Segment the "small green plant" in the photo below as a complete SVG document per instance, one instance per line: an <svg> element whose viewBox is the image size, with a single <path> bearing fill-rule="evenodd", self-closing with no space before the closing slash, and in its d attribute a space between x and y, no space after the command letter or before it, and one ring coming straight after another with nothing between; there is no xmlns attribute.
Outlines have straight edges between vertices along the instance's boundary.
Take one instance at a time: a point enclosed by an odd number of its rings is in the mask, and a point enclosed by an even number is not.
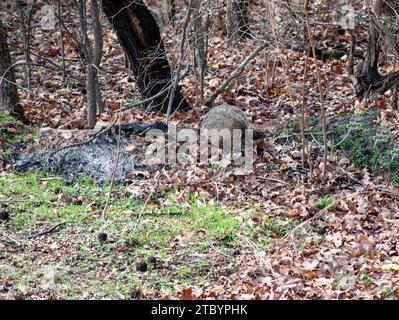
<svg viewBox="0 0 399 320"><path fill-rule="evenodd" d="M326 208L331 209L333 202L333 198L331 196L327 195L325 196L324 196L322 200L317 204L316 205L315 207L321 210L328 209Z"/></svg>
<svg viewBox="0 0 399 320"><path fill-rule="evenodd" d="M391 288L387 287L386 287L384 288L383 288L380 294L381 299L384 299L392 295L393 291Z"/></svg>
<svg viewBox="0 0 399 320"><path fill-rule="evenodd" d="M362 280L365 285L369 285L373 284L373 281L369 274L366 272L362 272L360 275L360 279Z"/></svg>
<svg viewBox="0 0 399 320"><path fill-rule="evenodd" d="M276 220L269 217L267 217L264 222L262 226L263 231L269 236L276 238L276 237L281 238L288 234L291 229L295 226L295 222L291 220L284 221L280 220Z"/></svg>
<svg viewBox="0 0 399 320"><path fill-rule="evenodd" d="M338 280L335 279L331 284L331 288L334 290L338 290L340 288L340 284Z"/></svg>
<svg viewBox="0 0 399 320"><path fill-rule="evenodd" d="M378 111L374 110L367 110L360 114L352 115L346 115L337 120L338 124L331 130L332 134L332 138L335 142L335 146L341 150L344 154L348 156L355 165L359 167L368 167L373 173L386 174L395 182L399 183L399 162L397 159L397 149L395 140L389 134L388 126L384 124L376 123L375 119L378 115Z"/></svg>
<svg viewBox="0 0 399 320"><path fill-rule="evenodd" d="M179 271L179 274L183 276L191 276L189 275L193 274L193 269L187 266L182 266Z"/></svg>
<svg viewBox="0 0 399 320"><path fill-rule="evenodd" d="M334 118L328 129L328 139L333 146L333 150L337 150L350 159L356 167L368 167L373 174L383 174L388 176L397 183L399 183L399 163L398 159L399 149L394 138L389 134L389 125L378 122L379 111L376 109L371 109L363 112L352 114L347 114ZM305 135L310 142L317 142L318 146L322 144L322 132L318 118L312 117L308 121L305 130ZM287 126L287 131L280 137L287 140L291 139L300 140L300 129L299 122L295 121Z"/></svg>

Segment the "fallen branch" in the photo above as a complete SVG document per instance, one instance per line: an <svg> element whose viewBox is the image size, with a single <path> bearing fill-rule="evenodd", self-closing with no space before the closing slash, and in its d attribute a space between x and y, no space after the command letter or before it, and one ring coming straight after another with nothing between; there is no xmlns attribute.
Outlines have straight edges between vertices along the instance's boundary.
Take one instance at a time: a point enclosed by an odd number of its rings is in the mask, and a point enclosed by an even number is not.
<svg viewBox="0 0 399 320"><path fill-rule="evenodd" d="M66 223L66 221L63 221L46 230L38 233L36 233L27 237L27 239L31 239L50 233L60 226Z"/></svg>
<svg viewBox="0 0 399 320"><path fill-rule="evenodd" d="M205 105L209 106L213 103L216 98L224 91L235 78L241 73L251 60L253 60L262 50L266 48L267 44L268 43L263 43L263 44L253 51L249 56L245 58L242 62L229 76L217 89L205 102Z"/></svg>
<svg viewBox="0 0 399 320"><path fill-rule="evenodd" d="M337 47L329 49L330 48L323 48L319 46L315 45L316 57L324 62L334 59L335 60L340 60L343 56L348 55L348 48L342 45L338 45ZM310 45L306 42L300 43L295 43L286 41L288 42L283 42L283 46L288 49L290 49L296 52L306 52L307 54L311 53L308 47ZM359 59L364 60L364 57L360 50L353 51L354 57Z"/></svg>
<svg viewBox="0 0 399 320"><path fill-rule="evenodd" d="M43 201L38 200L40 201L36 200L0 200L0 203L20 203L27 202L40 203Z"/></svg>
<svg viewBox="0 0 399 320"><path fill-rule="evenodd" d="M25 243L24 242L18 239L4 231L0 237L0 242L2 242L8 245L12 245L15 244L19 246Z"/></svg>
<svg viewBox="0 0 399 320"><path fill-rule="evenodd" d="M259 177L260 180L268 181L278 183L285 185L286 185L290 184L286 182L285 181L273 178L263 177Z"/></svg>

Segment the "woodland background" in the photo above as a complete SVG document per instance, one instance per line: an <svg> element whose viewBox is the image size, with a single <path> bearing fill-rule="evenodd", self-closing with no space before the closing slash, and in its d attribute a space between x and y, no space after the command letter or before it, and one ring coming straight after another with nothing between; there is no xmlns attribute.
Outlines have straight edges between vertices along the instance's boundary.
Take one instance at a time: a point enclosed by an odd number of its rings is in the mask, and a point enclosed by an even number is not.
<svg viewBox="0 0 399 320"><path fill-rule="evenodd" d="M399 10L397 1L379 0L246 0L24 1L0 2L0 299L150 299L397 299L399 295L399 244L397 240L399 216L399 191L398 100ZM175 164L146 166L133 169L120 182L115 172L128 153L139 164L147 142L139 135L123 140L127 130L139 131L160 120L183 127L198 128L203 114L212 107L224 103L234 104L244 110L256 129L266 132L266 138L255 145L254 173L245 175L230 167ZM44 165L51 156L76 174L67 177ZM109 152L109 168L99 172L97 163ZM84 166L79 166L75 150L86 152ZM21 165L21 153L37 166ZM95 179L84 171L92 165L98 173Z"/></svg>

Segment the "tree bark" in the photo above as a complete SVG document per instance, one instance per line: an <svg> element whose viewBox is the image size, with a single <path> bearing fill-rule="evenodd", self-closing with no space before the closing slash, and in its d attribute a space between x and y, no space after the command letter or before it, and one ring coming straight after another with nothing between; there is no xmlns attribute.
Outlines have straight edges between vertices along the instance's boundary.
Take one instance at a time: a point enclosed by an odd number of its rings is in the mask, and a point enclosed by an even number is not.
<svg viewBox="0 0 399 320"><path fill-rule="evenodd" d="M19 18L23 39L23 46L25 61L26 62L25 69L25 73L27 88L30 96L31 90L31 47L31 42L33 37L32 28L32 19L34 12L36 6L34 2L26 4L26 9L22 1L18 0L16 2L17 8L19 12Z"/></svg>
<svg viewBox="0 0 399 320"><path fill-rule="evenodd" d="M203 15L201 9L201 0L193 0L192 3L194 29L195 44L200 66L200 71L203 76L207 70L207 55L205 43L205 32L203 22Z"/></svg>
<svg viewBox="0 0 399 320"><path fill-rule="evenodd" d="M137 0L133 1L127 0L103 0L102 5L104 11L115 31L123 48L128 56L131 68L135 77L138 88L141 94L144 99L154 96L167 86L171 84L172 79L171 74L171 70L166 56L164 46L160 36L159 28L155 20L142 0ZM154 100L147 105L147 109L166 112L168 105L169 91ZM187 110L190 108L177 87L173 102L173 111L178 110Z"/></svg>
<svg viewBox="0 0 399 320"><path fill-rule="evenodd" d="M175 0L167 0L168 17L170 22L174 23L174 21L176 14L176 7Z"/></svg>
<svg viewBox="0 0 399 320"><path fill-rule="evenodd" d="M204 97L204 78L208 68L207 59L207 50L205 40L205 33L203 19L202 7L201 0L192 0L193 23L194 25L194 36L195 54L194 65L197 71L196 74L197 81L195 82L200 84L200 90L195 90L200 93L200 97L197 93L197 103L202 104ZM197 74L199 74L199 82L198 79Z"/></svg>
<svg viewBox="0 0 399 320"><path fill-rule="evenodd" d="M381 76L378 71L378 63L379 59L380 47L378 41L378 32L375 27L373 23L370 23L369 32L369 40L367 52L365 61L364 66L362 72L362 76L369 81L374 81L372 80L377 79ZM375 15L380 16L381 14L382 4L382 0L377 0L374 7Z"/></svg>
<svg viewBox="0 0 399 320"><path fill-rule="evenodd" d="M227 7L227 22L228 28L227 26L228 35L231 39L235 39L237 40L241 38L248 37L250 34L250 29L248 23L248 14L249 0L228 0Z"/></svg>
<svg viewBox="0 0 399 320"><path fill-rule="evenodd" d="M94 128L97 121L97 110L100 115L104 111L104 107L102 99L102 96L99 84L98 73L102 57L103 43L103 37L99 12L99 5L97 0L91 0L90 13L92 17L92 28L94 39L93 44L90 44L88 33L87 12L87 0L79 0L77 3L79 12L83 54L86 62L86 81L87 113L87 120L89 128Z"/></svg>
<svg viewBox="0 0 399 320"><path fill-rule="evenodd" d="M95 82L96 102L98 113L100 114L104 112L104 105L100 88L98 75L98 71L102 59L103 49L103 36L101 23L100 18L100 8L98 0L91 0L91 12L93 16L93 29L94 41L93 60L93 64L97 67L95 71Z"/></svg>
<svg viewBox="0 0 399 320"><path fill-rule="evenodd" d="M15 76L14 69L10 66L12 66L12 62L10 53L7 42L7 33L5 27L0 19L0 82L0 112L8 111L15 115L23 116L23 111L21 106L20 106L17 92L17 88L15 82Z"/></svg>
<svg viewBox="0 0 399 320"><path fill-rule="evenodd" d="M391 104L391 108L394 110L398 110L398 86L395 86L392 91Z"/></svg>
<svg viewBox="0 0 399 320"><path fill-rule="evenodd" d="M388 90L399 85L399 72L396 71L386 75L381 75L378 70L378 65L380 49L379 38L381 36L387 40L394 48L397 54L399 54L399 47L387 28L381 23L380 23L378 18L383 14L381 13L387 14L387 9L384 0L375 0L373 4L373 12L370 13L370 24L368 36L368 47L365 61L360 74L357 74L355 80L355 89L356 93L359 97L363 97L375 93L383 94ZM391 9L395 8L387 6Z"/></svg>

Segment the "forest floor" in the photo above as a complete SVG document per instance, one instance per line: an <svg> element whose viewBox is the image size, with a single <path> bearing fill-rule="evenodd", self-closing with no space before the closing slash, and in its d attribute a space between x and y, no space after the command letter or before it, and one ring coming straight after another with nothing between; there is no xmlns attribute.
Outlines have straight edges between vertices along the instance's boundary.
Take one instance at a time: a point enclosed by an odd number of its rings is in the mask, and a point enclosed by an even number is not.
<svg viewBox="0 0 399 320"><path fill-rule="evenodd" d="M267 132L267 138L256 146L253 174L242 176L230 168L175 164L142 168L128 185L116 184L100 183L81 175L71 182L51 173L34 170L20 172L6 160L20 142L37 143L40 133L37 124L66 129L83 129L85 124L82 74L78 68L70 68L71 77L67 85L46 79L61 79L56 69L51 77L37 72L33 85L40 92L34 97L22 94L26 115L34 125L27 127L6 116L0 119L0 139L2 150L0 164L0 299L151 299L395 299L399 298L399 243L397 238L399 226L399 168L395 146L399 134L397 116L389 107L388 95L368 104L357 101L345 76L345 59L320 63L325 92L330 146L327 175L323 178L322 132L317 118L309 117L306 134L312 149L313 171L301 162L302 148L298 120L301 112L290 107L290 96L301 102L305 54L298 52L269 48L256 58L216 103L231 103L243 108L253 120L254 127ZM109 29L105 34L103 91L109 108L115 109L136 99L134 86L123 66L123 53ZM209 70L205 84L205 96L209 95L234 67L258 45L250 38L231 44L222 32L215 32L209 43ZM309 62L306 114L318 114L320 104L313 64ZM48 41L32 42L36 54L60 58L56 34L42 34ZM203 109L197 106L190 114L176 113L172 119L181 126L198 127ZM171 28L166 28L164 37L171 63L176 64L179 38ZM162 115L146 113L135 108L124 115L123 122L162 120ZM193 73L181 82L185 96L193 105L196 97L196 81ZM325 44L331 46L338 40L347 44L348 37L331 28ZM264 80L276 60L274 83L266 88ZM100 120L108 124L112 119L106 113ZM101 217L109 195L106 219Z"/></svg>

